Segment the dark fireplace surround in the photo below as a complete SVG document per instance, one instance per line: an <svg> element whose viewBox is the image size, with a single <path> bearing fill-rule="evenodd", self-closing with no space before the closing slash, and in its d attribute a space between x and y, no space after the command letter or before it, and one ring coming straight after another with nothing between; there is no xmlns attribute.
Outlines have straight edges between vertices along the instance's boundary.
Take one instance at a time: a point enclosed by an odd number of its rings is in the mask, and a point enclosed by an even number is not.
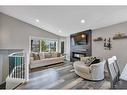
<svg viewBox="0 0 127 95"><path fill-rule="evenodd" d="M70 36L70 60L73 62L81 59L79 58L82 57L91 56L92 54L92 30L88 30L86 31L85 31L73 34ZM87 44L83 45L74 45L73 42L73 37L78 36L76 35L84 34L84 32L87 36Z"/></svg>

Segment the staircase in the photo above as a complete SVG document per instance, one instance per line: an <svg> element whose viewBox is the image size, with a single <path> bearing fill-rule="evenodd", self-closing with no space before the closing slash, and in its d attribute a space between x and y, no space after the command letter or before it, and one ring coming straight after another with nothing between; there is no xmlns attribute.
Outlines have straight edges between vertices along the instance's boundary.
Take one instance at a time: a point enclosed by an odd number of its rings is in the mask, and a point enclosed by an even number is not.
<svg viewBox="0 0 127 95"><path fill-rule="evenodd" d="M25 74L25 62L26 64L25 59L25 53L23 52L15 52L17 53L13 53L8 56L9 58L9 74L7 78L6 79L6 89L14 89L19 85L26 81Z"/></svg>

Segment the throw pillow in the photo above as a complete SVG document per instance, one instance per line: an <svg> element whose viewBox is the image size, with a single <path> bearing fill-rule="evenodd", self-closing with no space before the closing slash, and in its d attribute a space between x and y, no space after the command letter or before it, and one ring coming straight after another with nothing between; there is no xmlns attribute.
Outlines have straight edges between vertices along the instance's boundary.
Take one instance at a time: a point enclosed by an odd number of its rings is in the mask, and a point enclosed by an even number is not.
<svg viewBox="0 0 127 95"><path fill-rule="evenodd" d="M40 60L39 54L37 54L33 53L34 60Z"/></svg>
<svg viewBox="0 0 127 95"><path fill-rule="evenodd" d="M57 53L57 57L60 57L61 55L61 53Z"/></svg>
<svg viewBox="0 0 127 95"><path fill-rule="evenodd" d="M86 65L89 66L90 66L91 62L90 58L89 60L88 58L85 62Z"/></svg>
<svg viewBox="0 0 127 95"><path fill-rule="evenodd" d="M89 58L85 61L85 64L89 66L90 66L96 58L97 57L91 57Z"/></svg>
<svg viewBox="0 0 127 95"><path fill-rule="evenodd" d="M95 64L101 62L100 59L96 59L90 64Z"/></svg>

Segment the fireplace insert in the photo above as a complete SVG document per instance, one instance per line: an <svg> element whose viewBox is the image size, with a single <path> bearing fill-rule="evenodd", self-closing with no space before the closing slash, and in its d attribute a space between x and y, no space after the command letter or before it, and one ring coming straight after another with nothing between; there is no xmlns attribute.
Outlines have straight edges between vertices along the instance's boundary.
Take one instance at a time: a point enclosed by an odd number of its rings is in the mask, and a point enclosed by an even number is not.
<svg viewBox="0 0 127 95"><path fill-rule="evenodd" d="M83 53L73 52L72 57L78 59L82 58L80 57L85 57L86 55L86 53Z"/></svg>

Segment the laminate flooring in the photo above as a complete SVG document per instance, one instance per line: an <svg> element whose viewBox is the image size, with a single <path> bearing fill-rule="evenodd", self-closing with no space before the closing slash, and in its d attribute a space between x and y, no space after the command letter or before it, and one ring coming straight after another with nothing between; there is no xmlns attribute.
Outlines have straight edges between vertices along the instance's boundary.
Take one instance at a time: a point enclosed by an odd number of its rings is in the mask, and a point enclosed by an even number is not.
<svg viewBox="0 0 127 95"><path fill-rule="evenodd" d="M56 65L46 66L47 67L38 68L31 70L29 77L30 77L29 81L28 82L23 84L16 88L19 89L25 89L29 90L36 89L34 90L45 89L56 89L54 90L59 89L83 89L81 90L86 89L109 89L109 85L110 85L108 80L106 79L105 79L101 81L96 82L87 80L84 79L75 74L74 70L73 65L71 62L67 62L67 60L65 63L61 63Z"/></svg>

